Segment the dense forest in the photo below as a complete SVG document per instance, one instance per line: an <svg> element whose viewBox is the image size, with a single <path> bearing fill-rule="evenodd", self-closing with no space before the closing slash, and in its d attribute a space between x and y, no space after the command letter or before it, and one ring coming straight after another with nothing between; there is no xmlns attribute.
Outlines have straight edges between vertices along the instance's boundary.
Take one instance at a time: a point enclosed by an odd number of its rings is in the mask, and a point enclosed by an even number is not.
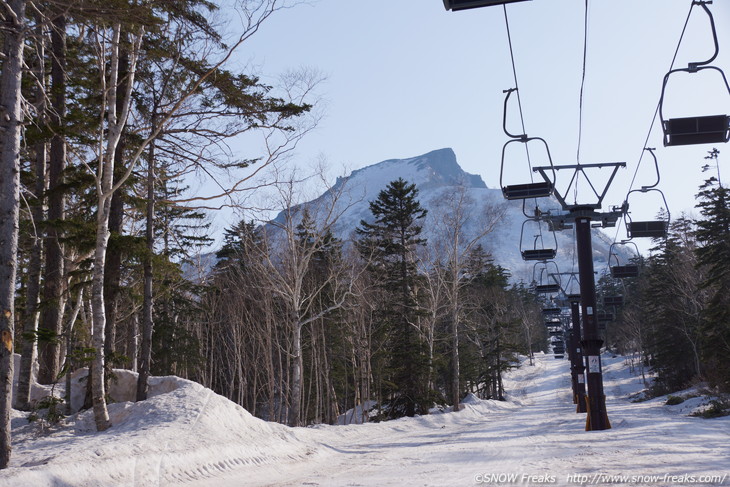
<svg viewBox="0 0 730 487"><path fill-rule="evenodd" d="M107 389L115 367L139 372L137 400L146 399L150 374L174 374L201 382L264 418L293 425L335 421L347 409L374 401L379 418L425 413L434 404L456 403L466 391L502 398L501 372L513 364L516 353L528 353L540 344L538 309L524 289L508 287L508 272L493 263L484 248L458 240L467 211L461 200L453 202L454 212L445 213L439 246L420 237L425 210L420 207L414 185L396 180L371 205L374 220L362 223L352 241L342 241L331 234L332 208L301 208L289 201L294 180L271 183L287 216L264 226L244 220L228 229L215 269L200 278L188 278L202 249L210 243L205 212L237 204L237 196L256 191L262 169L286 162L296 144L318 121L313 89L320 79L313 71L288 72L277 86L264 85L256 75L228 68L235 53L283 3L272 0L245 1L236 7L236 38L224 37L225 25L213 21L229 15L207 0L133 3L84 1L39 3L11 0L2 5L2 79L0 135L0 232L2 243L1 320L3 401L0 466L7 465L10 449L9 410L35 408L29 399L34 368L41 385L62 382L77 368L89 368L87 406L93 408L97 430L110 427ZM211 180L221 191L204 195L187 187ZM255 149L245 155L231 149L230 141L242 137ZM11 395L12 373L19 376L18 393ZM12 361L14 351L22 356L17 372Z"/></svg>
<svg viewBox="0 0 730 487"><path fill-rule="evenodd" d="M181 263L207 241L203 211L233 204L236 195L250 188L252 176L283 158L316 122L317 114L308 98L318 75L304 70L283 75L276 86L264 85L255 74L229 69L235 53L282 4L276 1L240 1L236 12L220 11L217 5L208 1L124 2L71 1L31 3L25 0L10 0L0 6L2 55L0 61L0 230L2 273L0 277L0 330L4 344L0 357L4 393L1 408L0 466L6 465L10 449L9 421L14 350L22 354L19 390L13 401L19 409L30 408L28 390L34 361L39 362L38 379L43 384L55 382L74 367L91 367L89 399L99 431L109 427L105 382L112 367L132 367L140 372L138 399L147 396L147 378L151 372L174 371L182 363L191 364L199 349L191 343L185 351L179 317L199 302L192 286L181 278ZM219 194L200 194L186 190L186 185L203 177L218 184ZM248 154L232 153L228 140L246 136L251 146L260 147ZM223 35L232 12L237 23L234 37ZM181 346L167 357L162 352L171 342Z"/></svg>
<svg viewBox="0 0 730 487"><path fill-rule="evenodd" d="M480 235L465 235L464 224L471 215L466 197L455 190L434 220L438 227L425 239L422 226L427 213L418 200L418 187L402 179L390 182L370 204L370 215L344 240L332 231L338 217L334 199L299 206L292 196L295 180L271 182L283 216L265 224L247 218L229 227L212 269L194 273L200 253L210 242L205 212L236 204L236 195L258 191L260 170L284 161L319 118L311 90L318 81L316 72L289 72L277 87L265 84L256 75L228 68L233 55L281 5L275 0L242 1L236 16L243 23L234 39L223 37L223 27L209 20L221 15L216 4L204 0L133 3L88 0L33 3L23 0L3 0L0 69L0 330L2 337L0 377L4 385L0 409L0 468L6 467L10 452L9 410L38 407L29 400L34 367L40 384L61 383L77 368L89 368L88 402L100 431L110 427L106 389L116 367L139 372L137 400L147 398L148 376L173 374L200 382L262 418L295 426L334 421L351 408L372 421L425 413L434 406L457 405L468 391L484 398L504 399L501 373L515 364L518 356L545 349L547 342L539 304L527 286L510 283L509 271L493 261L477 240L496 228L497 212ZM702 378L727 391L730 387L730 271L730 194L715 178L699 191L701 217L674 220L670 237L656 244L639 277L620 281L604 276L598 284L601 294L621 293L626 301L606 330L608 347L634 354L658 376L653 388L670 391ZM250 154L232 153L228 142L237 137L259 137ZM218 184L219 194L201 195L187 186L198 177ZM17 394L12 396L13 352L21 354Z"/></svg>
<svg viewBox="0 0 730 487"><path fill-rule="evenodd" d="M655 240L649 257L634 259L641 269L637 278L613 279L608 272L597 282L599 297L623 296L624 306L604 306L604 311L615 318L606 326L606 344L620 353L635 355L637 368L653 374L653 380L647 381L653 395L662 395L705 381L719 392L730 392L730 296L727 291L730 287L730 194L718 177L708 178L697 194L699 216L683 215L670 223L668 238ZM719 164L719 151L713 149L708 157L715 165Z"/></svg>

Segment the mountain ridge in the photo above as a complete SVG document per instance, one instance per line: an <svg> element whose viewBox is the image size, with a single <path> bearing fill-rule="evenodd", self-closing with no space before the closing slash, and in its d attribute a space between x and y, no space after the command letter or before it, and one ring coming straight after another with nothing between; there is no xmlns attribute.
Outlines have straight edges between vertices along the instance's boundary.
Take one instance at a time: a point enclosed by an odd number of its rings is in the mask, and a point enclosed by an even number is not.
<svg viewBox="0 0 730 487"><path fill-rule="evenodd" d="M467 173L459 165L454 151L450 148L441 148L418 156L401 159L389 159L355 170L348 176L339 178L329 190L313 200L297 205L297 209L331 205L339 216L331 228L335 235L345 241L351 240L355 230L362 220L372 221L369 205L389 183L399 178L415 184L419 192L417 197L429 214L424 224L423 236L428 240L436 238L435 228L437 216L445 214L443 204L457 192L463 189L473 204L470 213L470 218L464 226L466 239L480 234L484 228L479 228L481 217L490 217L489 213L503 212L504 216L493 232L481 238L480 242L486 250L490 252L495 263L509 270L515 282L523 281L529 283L536 278L535 263L522 261L520 248L554 248L557 242L557 253L555 261L560 272L577 271L572 232L558 232L553 236L544 224L539 229L534 222L522 223L526 220L521 201L504 201L501 190L489 188L479 175ZM606 270L611 239L598 229L593 229L594 266L597 271ZM286 217L283 210L274 220L281 222ZM560 208L558 202L554 199L549 202L551 207Z"/></svg>

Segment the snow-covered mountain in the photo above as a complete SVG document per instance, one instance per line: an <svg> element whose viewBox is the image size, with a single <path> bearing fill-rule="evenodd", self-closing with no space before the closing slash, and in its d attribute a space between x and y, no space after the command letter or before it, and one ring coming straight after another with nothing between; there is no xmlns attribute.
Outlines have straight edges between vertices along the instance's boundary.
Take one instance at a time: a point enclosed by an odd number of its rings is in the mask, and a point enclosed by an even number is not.
<svg viewBox="0 0 730 487"><path fill-rule="evenodd" d="M496 263L510 270L515 281L532 281L534 262L522 261L520 250L521 231L525 220L522 201L505 201L500 189L488 188L480 176L465 172L460 166L452 149L444 148L411 158L387 160L353 171L350 176L341 178L325 193L316 199L303 204L315 215L335 208L334 214L339 215L333 227L335 235L347 241L361 220L372 220L369 205L391 181L401 178L418 186L420 204L430 211L424 225L424 236L433 243L439 234L439 223L461 189L468 195L467 212L469 216L464 226L463 243L482 233L490 218L502 212L503 218L493 231L481 239L481 243L492 255ZM522 249L545 248L557 248L556 262L560 272L577 271L572 230L558 232L554 237L545 224L540 228L533 222L527 222L522 239ZM593 229L594 266L597 273L605 272L611 239L598 229ZM540 210L559 210L558 202L553 200ZM283 212L275 220L283 221ZM541 231L542 239L536 237ZM626 258L622 250L621 259ZM555 271L552 265L550 271Z"/></svg>

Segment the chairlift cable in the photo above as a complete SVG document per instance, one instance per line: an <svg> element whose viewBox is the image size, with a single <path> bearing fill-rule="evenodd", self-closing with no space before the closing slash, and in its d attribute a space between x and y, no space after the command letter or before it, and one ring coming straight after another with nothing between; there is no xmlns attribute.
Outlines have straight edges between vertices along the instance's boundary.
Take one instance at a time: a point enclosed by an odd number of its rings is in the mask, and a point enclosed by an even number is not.
<svg viewBox="0 0 730 487"><path fill-rule="evenodd" d="M661 96L660 99L657 103L647 134L638 159L636 168L629 186L625 199L627 202L629 193L632 191L645 153L645 149L648 145L660 108L661 100ZM687 16L670 65L669 72L673 69L675 63L690 19L694 2L691 3ZM619 230L620 227L617 225L613 243L617 242Z"/></svg>
<svg viewBox="0 0 730 487"><path fill-rule="evenodd" d="M576 158L576 163L580 166L581 159L580 155L581 149L583 118L583 106L584 90L586 74L587 47L588 27L588 0L585 0L584 25L584 40L583 47L582 70L581 82L579 98L579 115L578 136L578 140Z"/></svg>
<svg viewBox="0 0 730 487"><path fill-rule="evenodd" d="M636 178L645 152L644 148L648 147L649 140L659 112L661 100L657 102L655 111L644 143L641 150L640 156L638 160L636 169L632 178L629 188L629 192L633 189ZM676 61L681 44L686 31L691 14L694 5L692 4L689 10L679 39L670 66L669 71L672 70Z"/></svg>
<svg viewBox="0 0 730 487"><path fill-rule="evenodd" d="M507 13L506 4L503 4L503 9L509 48L512 68L513 76L517 98L522 131L523 135L527 133L525 127L521 98L517 77L513 46L511 38L511 33ZM528 147L525 143L525 148L530 174L531 182L534 182L534 178L532 172L532 166Z"/></svg>

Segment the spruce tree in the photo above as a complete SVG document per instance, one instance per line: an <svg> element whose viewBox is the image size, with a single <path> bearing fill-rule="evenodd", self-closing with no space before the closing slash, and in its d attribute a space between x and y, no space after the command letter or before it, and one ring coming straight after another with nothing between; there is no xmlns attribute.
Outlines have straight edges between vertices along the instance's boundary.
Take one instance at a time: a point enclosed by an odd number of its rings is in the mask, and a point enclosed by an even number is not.
<svg viewBox="0 0 730 487"><path fill-rule="evenodd" d="M418 191L415 185L400 178L388 184L370 204L373 222L362 221L356 230L358 237L357 247L379 285L385 292L386 302L382 303L380 321L386 331L387 339L386 355L387 370L384 389L391 399L388 415L392 418L426 413L430 404L430 393L428 386L429 363L425 343L419 329L419 318L422 313L418 298L418 290L421 280L417 271L417 249L425 245L426 240L421 237L423 220L427 213L417 199Z"/></svg>
<svg viewBox="0 0 730 487"><path fill-rule="evenodd" d="M710 382L726 391L730 389L730 296L727 291L730 287L730 191L721 185L715 178L711 178L701 188L698 207L703 218L696 221L697 227L696 236L700 245L697 249L698 264L706 271L706 277L701 285L710 295L704 311L701 328L703 337L702 358Z"/></svg>
<svg viewBox="0 0 730 487"><path fill-rule="evenodd" d="M700 279L692 263L694 245L692 241L690 223L682 217L671 223L668 237L652 250L656 253L649 258L640 278L639 299L642 325L646 330L646 350L650 365L656 376L653 387L653 393L659 395L682 389L691 383L702 372L697 353L699 339L700 311L703 306L703 299L697 288Z"/></svg>
<svg viewBox="0 0 730 487"><path fill-rule="evenodd" d="M524 295L507 290L509 275L505 269L495 264L487 252L479 245L469 253L467 261L465 295L467 302L467 331L462 353L464 360L462 377L471 390L483 398L504 400L504 391L502 380L502 373L510 368L516 360L515 354L520 336L518 328L519 320L516 311L521 307L518 301L525 299Z"/></svg>

